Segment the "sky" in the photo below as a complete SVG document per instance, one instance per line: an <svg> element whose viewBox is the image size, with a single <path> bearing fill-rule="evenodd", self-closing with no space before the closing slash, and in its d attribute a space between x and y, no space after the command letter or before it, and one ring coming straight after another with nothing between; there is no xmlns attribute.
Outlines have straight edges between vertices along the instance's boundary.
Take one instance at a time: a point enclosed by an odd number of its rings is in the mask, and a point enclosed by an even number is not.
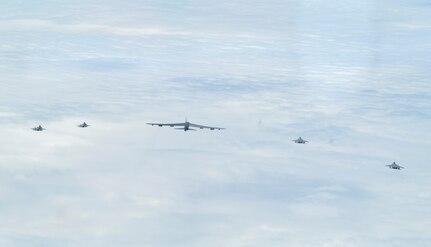
<svg viewBox="0 0 431 247"><path fill-rule="evenodd" d="M325 247L423 247L431 242L431 172L429 151L431 147L431 2L424 0L339 1L331 0L230 0L210 1L198 0L168 1L60 0L22 1L3 0L0 10L0 246L68 247L161 246L209 246L250 247L254 246ZM227 128L223 131L183 131L147 126L146 122L182 122L185 118L194 123ZM399 171L384 167L394 161L406 168ZM300 136L310 142L300 146L290 141ZM40 124L48 130L36 133L30 129ZM90 124L90 128L76 128L83 120Z"/></svg>

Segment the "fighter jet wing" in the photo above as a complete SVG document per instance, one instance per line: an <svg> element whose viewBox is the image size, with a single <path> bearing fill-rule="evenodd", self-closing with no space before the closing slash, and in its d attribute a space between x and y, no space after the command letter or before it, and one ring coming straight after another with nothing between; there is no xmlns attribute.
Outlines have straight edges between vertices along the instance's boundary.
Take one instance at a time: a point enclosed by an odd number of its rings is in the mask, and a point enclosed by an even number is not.
<svg viewBox="0 0 431 247"><path fill-rule="evenodd" d="M156 126L162 127L163 126L168 126L172 127L177 126L183 126L186 124L184 123L147 123L147 125Z"/></svg>
<svg viewBox="0 0 431 247"><path fill-rule="evenodd" d="M305 143L310 142L302 139L295 139L297 140L293 140L291 141L297 143L304 142Z"/></svg>
<svg viewBox="0 0 431 247"><path fill-rule="evenodd" d="M194 127L202 129L208 129L215 130L213 129L221 130L226 128L216 127L206 126L194 124L190 123L189 125L190 127Z"/></svg>

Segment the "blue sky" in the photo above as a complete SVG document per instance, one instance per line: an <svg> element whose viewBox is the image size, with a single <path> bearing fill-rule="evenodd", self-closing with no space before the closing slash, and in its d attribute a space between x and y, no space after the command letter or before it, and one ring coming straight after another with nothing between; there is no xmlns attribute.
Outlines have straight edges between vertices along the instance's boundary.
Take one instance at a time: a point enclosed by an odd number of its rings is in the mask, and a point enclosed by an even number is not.
<svg viewBox="0 0 431 247"><path fill-rule="evenodd" d="M329 1L313 0L149 1L43 1L36 3L5 1L0 10L0 72L2 76L0 95L0 215L0 246L291 246L295 247L424 246L431 241L431 192L429 151L431 147L431 73L429 69L431 46L431 7L427 1ZM199 131L191 133L147 126L149 121L176 122L186 118L196 123L226 127L225 131ZM405 166L405 171L391 171L384 166L394 161ZM296 145L290 141L300 136L310 141L308 145ZM40 124L48 129L38 134L29 129ZM74 126L84 121L91 123L91 128L79 129Z"/></svg>

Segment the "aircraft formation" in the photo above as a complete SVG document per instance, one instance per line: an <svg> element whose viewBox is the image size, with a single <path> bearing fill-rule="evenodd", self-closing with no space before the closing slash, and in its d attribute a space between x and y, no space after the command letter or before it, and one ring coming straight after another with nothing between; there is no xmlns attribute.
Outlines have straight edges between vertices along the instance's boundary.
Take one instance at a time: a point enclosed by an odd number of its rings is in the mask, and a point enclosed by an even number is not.
<svg viewBox="0 0 431 247"><path fill-rule="evenodd" d="M47 130L40 125L39 126L31 128L33 131L42 131ZM85 122L84 122L81 124L77 125L77 127L84 128L91 126L89 125Z"/></svg>
<svg viewBox="0 0 431 247"><path fill-rule="evenodd" d="M195 131L199 129L221 130L223 130L226 128L208 126L196 124L190 122L185 119L185 121L181 123L147 123L147 125L162 127L164 126L175 127L177 127L173 129L179 130L188 131ZM399 170L404 169L404 167L399 165L394 162L393 163L389 165L385 165L390 169ZM297 144L305 144L309 142L310 141L304 140L301 136L297 139L291 141ZM42 131L47 130L40 125L31 129L34 131ZM77 125L77 127L82 128L86 128L90 126L92 126L84 122L81 124Z"/></svg>

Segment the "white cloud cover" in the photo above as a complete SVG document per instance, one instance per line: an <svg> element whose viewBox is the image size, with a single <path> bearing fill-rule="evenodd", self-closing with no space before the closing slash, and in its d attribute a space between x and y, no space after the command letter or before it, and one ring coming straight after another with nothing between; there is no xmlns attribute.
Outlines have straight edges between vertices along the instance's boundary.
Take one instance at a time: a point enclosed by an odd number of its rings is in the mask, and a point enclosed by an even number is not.
<svg viewBox="0 0 431 247"><path fill-rule="evenodd" d="M134 28L120 27L105 25L91 24L85 23L69 24L65 24L57 23L52 21L35 19L22 19L20 20L6 20L0 21L0 31L19 31L24 32L28 31L45 32L98 32L116 35L133 36L163 35L187 35L187 32L181 32L167 31L160 28Z"/></svg>
<svg viewBox="0 0 431 247"><path fill-rule="evenodd" d="M357 2L313 1L257 1L251 6L248 1L240 0L207 3L197 0L182 2L139 1L124 3L94 0L79 4L65 1L64 7L52 0L30 6L9 2L0 11L6 18L0 22L0 70L2 77L0 95L0 156L0 246L293 246L299 247L320 246L424 246L431 241L431 205L429 157L430 141L430 72L426 63L431 46L426 40L429 34L416 29L408 30L393 23L428 24L427 7L410 1ZM191 133L147 126L150 121L180 121L185 118L198 123L227 127L226 131L200 131ZM384 166L395 160L407 169L392 172ZM296 145L290 141L299 136L309 140L308 145ZM33 132L30 128L40 123L48 129L44 132ZM91 128L81 129L74 127L83 121L90 123ZM416 16L408 15L416 9Z"/></svg>

